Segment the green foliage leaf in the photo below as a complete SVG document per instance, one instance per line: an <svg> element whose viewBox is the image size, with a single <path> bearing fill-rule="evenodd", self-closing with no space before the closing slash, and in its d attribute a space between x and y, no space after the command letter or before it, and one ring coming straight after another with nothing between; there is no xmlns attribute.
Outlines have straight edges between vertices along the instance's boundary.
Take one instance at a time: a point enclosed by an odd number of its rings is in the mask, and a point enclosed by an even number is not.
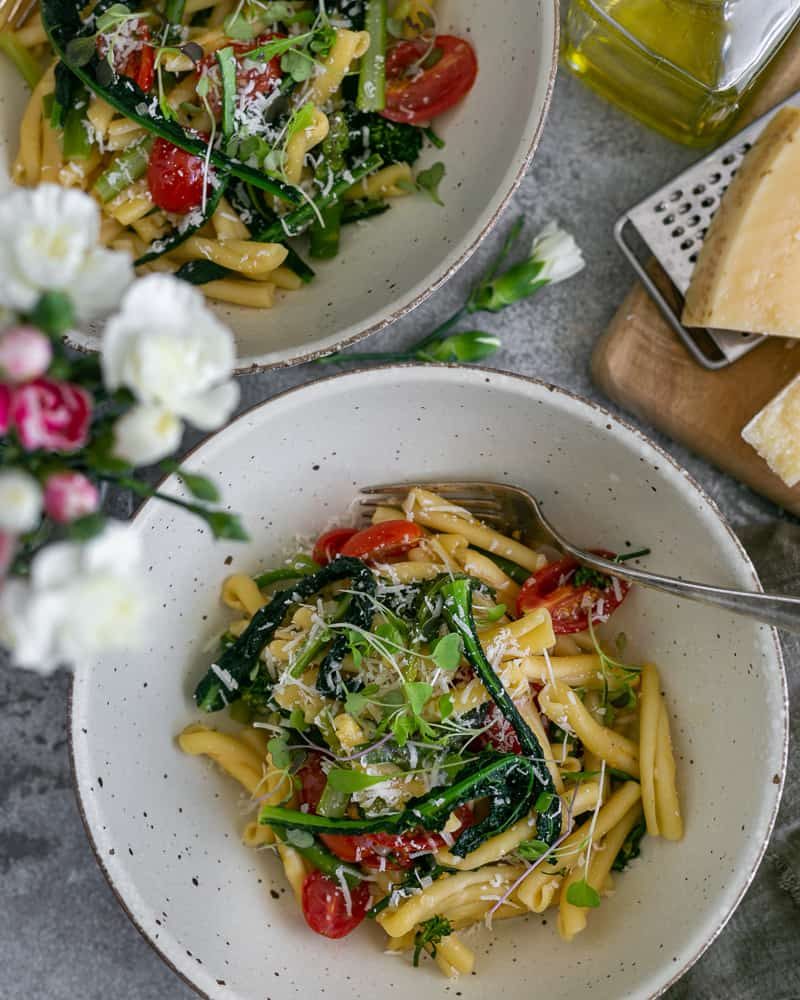
<svg viewBox="0 0 800 1000"><path fill-rule="evenodd" d="M378 686L373 684L367 686L359 692L352 692L348 693L345 703L345 711L349 714L355 717L360 715L370 702L372 697L379 691Z"/></svg>
<svg viewBox="0 0 800 1000"><path fill-rule="evenodd" d="M439 639L433 649L431 655L437 666L446 671L453 671L457 669L461 661L462 653L462 641L460 636L454 633L450 633Z"/></svg>
<svg viewBox="0 0 800 1000"><path fill-rule="evenodd" d="M208 511L196 510L195 512L205 520L216 539L225 539L239 541L249 541L249 536L244 528L238 515L221 511Z"/></svg>
<svg viewBox="0 0 800 1000"><path fill-rule="evenodd" d="M238 10L226 17L223 23L224 31L227 37L241 41L249 41L253 39L255 32L251 23L246 19L241 11Z"/></svg>
<svg viewBox="0 0 800 1000"><path fill-rule="evenodd" d="M544 855L551 849L549 845L538 839L533 839L521 842L517 848L517 852L523 859L531 861L537 860Z"/></svg>
<svg viewBox="0 0 800 1000"><path fill-rule="evenodd" d="M106 518L101 512L96 512L80 518L72 522L68 528L68 533L69 537L77 541L87 541L101 533L106 524Z"/></svg>
<svg viewBox="0 0 800 1000"><path fill-rule="evenodd" d="M408 703L414 716L420 716L426 704L432 696L433 690L430 684L423 682L405 682L404 689Z"/></svg>
<svg viewBox="0 0 800 1000"><path fill-rule="evenodd" d="M267 748L272 760L273 765L280 770L284 770L289 767L291 760L291 755L287 745L287 735L276 736L268 741Z"/></svg>
<svg viewBox="0 0 800 1000"><path fill-rule="evenodd" d="M501 340L496 335L477 330L453 334L415 351L416 359L441 363L476 363L494 354L501 347Z"/></svg>
<svg viewBox="0 0 800 1000"><path fill-rule="evenodd" d="M219 491L214 483L207 477L180 469L176 471L178 476L192 495L198 499L207 502L215 502L219 501L220 497Z"/></svg>
<svg viewBox="0 0 800 1000"><path fill-rule="evenodd" d="M350 794L366 789L386 781L386 776L380 775L375 776L351 769L333 768L328 773L328 784L335 792Z"/></svg>
<svg viewBox="0 0 800 1000"><path fill-rule="evenodd" d="M538 813L547 811L552 803L554 798L554 793L545 791L538 796L534 805L534 810Z"/></svg>
<svg viewBox="0 0 800 1000"><path fill-rule="evenodd" d="M289 721L289 725L294 729L301 732L308 728L303 710L296 706L290 713Z"/></svg>
<svg viewBox="0 0 800 1000"><path fill-rule="evenodd" d="M452 926L446 918L439 916L435 916L420 924L414 940L413 966L418 967L421 953L426 945L430 946L430 952L432 957L436 956L438 944L446 937L452 934Z"/></svg>
<svg viewBox="0 0 800 1000"><path fill-rule="evenodd" d="M313 123L315 115L315 106L312 102L308 102L293 113L286 127L286 136L287 140L291 139L293 136L311 126Z"/></svg>
<svg viewBox="0 0 800 1000"><path fill-rule="evenodd" d="M74 327L76 319L73 305L70 298L66 293L57 291L47 291L41 296L28 317L31 323L38 327L50 336L60 336Z"/></svg>
<svg viewBox="0 0 800 1000"><path fill-rule="evenodd" d="M441 718L443 722L452 715L454 708L452 697L448 694L445 694L440 697L438 705Z"/></svg>
<svg viewBox="0 0 800 1000"><path fill-rule="evenodd" d="M443 206L444 204L439 194L439 187L446 174L446 168L443 162L436 162L431 167L418 173L416 179L417 187L428 194L437 205Z"/></svg>
<svg viewBox="0 0 800 1000"><path fill-rule="evenodd" d="M88 64L95 54L97 50L95 36L89 37L80 37L72 39L68 44L66 48L66 54L70 62L80 67Z"/></svg>
<svg viewBox="0 0 800 1000"><path fill-rule="evenodd" d="M600 906L600 897L597 891L583 879L579 881L572 883L567 890L567 901L574 906L584 908L595 908Z"/></svg>
<svg viewBox="0 0 800 1000"><path fill-rule="evenodd" d="M499 604L485 613L484 617L487 623L494 623L500 620L506 613L507 609L505 604Z"/></svg>

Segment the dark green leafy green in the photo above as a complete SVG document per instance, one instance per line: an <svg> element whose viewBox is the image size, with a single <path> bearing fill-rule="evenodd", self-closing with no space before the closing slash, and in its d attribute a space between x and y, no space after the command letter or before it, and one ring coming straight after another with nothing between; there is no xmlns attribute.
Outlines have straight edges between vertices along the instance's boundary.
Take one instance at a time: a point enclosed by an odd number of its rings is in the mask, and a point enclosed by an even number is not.
<svg viewBox="0 0 800 1000"><path fill-rule="evenodd" d="M618 871L624 871L632 860L639 857L641 852L641 842L647 831L645 820L643 816L631 830L619 851L612 865L612 869Z"/></svg>
<svg viewBox="0 0 800 1000"><path fill-rule="evenodd" d="M432 957L436 957L438 944L453 932L451 924L446 918L439 916L433 916L419 925L419 928L415 935L414 942L413 963L414 967L418 967L421 953L423 949L428 948Z"/></svg>

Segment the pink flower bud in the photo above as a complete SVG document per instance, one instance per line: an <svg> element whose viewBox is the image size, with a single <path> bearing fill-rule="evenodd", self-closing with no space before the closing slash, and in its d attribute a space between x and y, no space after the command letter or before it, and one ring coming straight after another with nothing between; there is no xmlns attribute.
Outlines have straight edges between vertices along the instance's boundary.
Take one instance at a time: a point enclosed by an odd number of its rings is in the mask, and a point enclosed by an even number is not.
<svg viewBox="0 0 800 1000"><path fill-rule="evenodd" d="M13 390L10 411L10 420L16 430L22 445L27 451L42 449L55 452L75 452L87 443L93 401L89 393L79 386L42 377L33 381L17 387Z"/></svg>
<svg viewBox="0 0 800 1000"><path fill-rule="evenodd" d="M10 386L0 383L0 436L4 435L8 432L11 420L10 414L12 397Z"/></svg>
<svg viewBox="0 0 800 1000"><path fill-rule="evenodd" d="M36 378L45 373L52 359L52 347L48 337L36 328L27 326L9 328L0 335L0 369L12 382L24 382Z"/></svg>
<svg viewBox="0 0 800 1000"><path fill-rule="evenodd" d="M92 513L97 510L99 502L99 494L96 486L86 477L80 473L65 471L51 475L46 481L44 493L44 504L47 515L53 520L59 523L68 523Z"/></svg>

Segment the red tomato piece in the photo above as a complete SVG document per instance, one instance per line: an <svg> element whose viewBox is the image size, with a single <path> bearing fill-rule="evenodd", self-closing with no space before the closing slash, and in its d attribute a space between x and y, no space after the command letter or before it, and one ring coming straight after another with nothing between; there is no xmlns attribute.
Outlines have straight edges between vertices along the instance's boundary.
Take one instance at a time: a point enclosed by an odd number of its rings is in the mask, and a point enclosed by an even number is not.
<svg viewBox="0 0 800 1000"><path fill-rule="evenodd" d="M441 35L436 37L432 54L440 53L439 58L428 69L421 68L414 76L406 76L407 71L424 56L428 47L424 40L401 42L388 53L386 66L387 78L386 105L381 114L392 121L417 125L427 122L458 104L472 89L478 72L478 63L474 49L466 40L450 35Z"/></svg>
<svg viewBox="0 0 800 1000"><path fill-rule="evenodd" d="M475 741L480 748L489 748L504 753L522 754L522 749L517 734L512 725L494 702L487 711L486 723L489 728Z"/></svg>
<svg viewBox="0 0 800 1000"><path fill-rule="evenodd" d="M203 158L179 148L163 138L156 138L150 153L147 172L148 185L153 200L156 205L166 211L178 214L184 214L198 207L202 204L205 181L205 166Z"/></svg>
<svg viewBox="0 0 800 1000"><path fill-rule="evenodd" d="M545 608L550 612L554 632L559 635L585 631L589 625L589 614L591 610L593 623L596 617L606 618L620 605L627 595L631 585L622 580L617 580L616 587L613 581L603 588L592 581L577 586L572 582L579 565L574 559L565 558L547 566L530 577L525 583L519 593L517 604L517 615L539 608ZM591 550L597 555L610 559L614 559L614 554L605 550Z"/></svg>
<svg viewBox="0 0 800 1000"><path fill-rule="evenodd" d="M301 803L307 806L311 813L316 813L319 802L327 782L327 778L321 767L322 754L312 752L307 754L306 758L302 765L297 772L297 777L301 783L300 795Z"/></svg>
<svg viewBox="0 0 800 1000"><path fill-rule="evenodd" d="M122 61L115 55L114 60L116 73L131 79L146 93L152 88L155 72L155 48L151 45L147 44L151 37L149 26L138 20L130 22L128 30L129 38L136 46ZM96 43L98 52L101 57L105 57L108 51L108 42L104 36L99 35ZM143 44L137 46L138 41Z"/></svg>
<svg viewBox="0 0 800 1000"><path fill-rule="evenodd" d="M322 566L326 565L339 555L344 544L357 533L355 528L337 528L322 534L318 539L313 550L312 557L315 562Z"/></svg>
<svg viewBox="0 0 800 1000"><path fill-rule="evenodd" d="M320 935L334 939L342 938L354 930L363 920L370 903L370 891L367 883L361 882L349 892L349 902L340 884L335 880L316 869L308 875L303 883L302 898L302 907L304 916L309 927Z"/></svg>
<svg viewBox="0 0 800 1000"><path fill-rule="evenodd" d="M358 532L345 542L340 551L341 555L372 561L377 561L406 552L417 544L424 534L423 529L414 522L400 519L378 523Z"/></svg>
<svg viewBox="0 0 800 1000"><path fill-rule="evenodd" d="M246 97L251 97L270 92L282 78L279 55L266 62L257 58L247 61L247 67L242 56L269 41L285 37L284 35L266 33L252 41L232 43L237 65L236 82L237 93ZM210 79L208 98L209 105L216 116L221 112L221 91L218 64L215 54L211 53L203 58L198 65L199 76L208 74Z"/></svg>

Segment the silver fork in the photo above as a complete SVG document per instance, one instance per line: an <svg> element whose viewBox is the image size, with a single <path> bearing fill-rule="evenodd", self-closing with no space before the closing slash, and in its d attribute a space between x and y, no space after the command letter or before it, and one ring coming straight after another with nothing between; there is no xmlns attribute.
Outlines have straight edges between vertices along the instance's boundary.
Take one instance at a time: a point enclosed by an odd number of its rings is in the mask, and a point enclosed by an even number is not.
<svg viewBox="0 0 800 1000"><path fill-rule="evenodd" d="M434 492L449 502L464 508L478 519L501 531L516 530L528 543L543 543L556 547L588 568L679 597L724 609L800 635L800 598L759 592L741 591L660 575L640 568L612 561L575 546L562 535L543 514L537 501L527 492L519 487L482 481L463 482L401 483L375 485L362 488L357 499L363 521L368 522L377 506L399 506L414 486Z"/></svg>

